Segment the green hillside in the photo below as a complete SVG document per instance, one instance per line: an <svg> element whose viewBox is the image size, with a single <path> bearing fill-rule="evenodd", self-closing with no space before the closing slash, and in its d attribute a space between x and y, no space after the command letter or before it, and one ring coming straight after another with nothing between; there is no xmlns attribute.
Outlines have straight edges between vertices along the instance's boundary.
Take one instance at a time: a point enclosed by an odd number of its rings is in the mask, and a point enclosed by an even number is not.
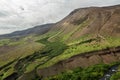
<svg viewBox="0 0 120 80"><path fill-rule="evenodd" d="M120 56L119 54L120 52L120 6L114 7L115 6L111 7L93 7L87 8L77 9L71 13L66 17L64 19L57 23L52 25L53 27L48 31L43 34L35 34L17 38L16 37L12 38L10 38L0 39L0 80L45 80L97 80L103 77L106 72L107 71L113 66L117 64L119 64ZM110 80L115 80L119 79L119 71L111 76Z"/></svg>

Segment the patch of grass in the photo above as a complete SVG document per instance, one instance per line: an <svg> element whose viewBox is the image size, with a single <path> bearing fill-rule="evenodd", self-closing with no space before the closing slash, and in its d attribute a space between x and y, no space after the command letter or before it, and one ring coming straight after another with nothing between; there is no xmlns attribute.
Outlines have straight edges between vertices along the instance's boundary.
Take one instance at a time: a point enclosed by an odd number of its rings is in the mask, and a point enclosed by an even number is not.
<svg viewBox="0 0 120 80"><path fill-rule="evenodd" d="M54 42L50 42L48 41L48 37L44 36L46 37L44 37L39 40L39 38L37 38L33 41L29 42L29 41L27 42L26 40L30 40L29 39L25 39L25 40L26 41L23 45L22 41L24 41L24 40L23 40L19 42L13 43L8 44L11 45L15 45L20 44L19 46L15 46L17 47L16 49L9 52L3 55L0 55L0 65L1 63L0 67L2 65L4 65L13 60L19 57L21 58L19 59L24 58L27 56L32 55L31 59L32 59L31 61L27 60L29 61L25 62L26 66L24 68L26 69L23 69L24 73L27 73L32 71L37 68L37 69L42 68L48 67L51 66L60 61L63 60L67 59L75 55L83 53L97 50L101 50L109 47L115 47L120 45L120 38L114 38L110 37L104 38L106 39L99 42L98 43L97 39L88 38L88 36L85 37L80 39L67 44L67 45L62 42L58 41ZM6 73L5 71L4 76L5 77L9 75L12 74L13 70L13 68L9 69ZM41 49L43 50L38 54L36 55L32 54L36 51L39 51ZM94 72L95 73L90 73L96 76L97 74L98 76L98 74ZM43 46L44 45L40 45L43 44L47 46L44 46L44 49ZM42 55L42 57L37 56L39 55ZM101 72L99 75L103 75ZM37 40L37 42L33 42L35 41Z"/></svg>
<svg viewBox="0 0 120 80"><path fill-rule="evenodd" d="M91 21L89 20L85 20L82 24L78 25L74 25L74 29L70 32L67 34L63 34L62 37L63 35L62 40L63 42L70 38L73 34L79 30L83 30L81 29L83 28L87 25L89 25L87 24Z"/></svg>
<svg viewBox="0 0 120 80"><path fill-rule="evenodd" d="M4 39L0 40L0 46L8 45L10 41L9 39Z"/></svg>
<svg viewBox="0 0 120 80"><path fill-rule="evenodd" d="M66 44L65 44L61 42L47 42L46 46L44 46L44 49L43 47L41 51L32 52L34 53L30 55L30 54L25 57L24 55L24 57L20 57L20 61L19 59L18 64L17 66L19 66L15 69L19 72L22 73L24 73L22 72L27 73L34 70L35 69L40 65L42 65L54 57L58 56L59 55L64 52L64 51L67 47ZM42 45L45 41L46 43L47 38L44 38L36 42L42 43Z"/></svg>
<svg viewBox="0 0 120 80"><path fill-rule="evenodd" d="M54 42L50 42L48 41L48 37L47 37L45 38L44 38L40 40L36 41L37 42L41 43L46 45L46 47L44 47L43 52L42 50L41 54L46 55L50 57L53 57L58 55L62 53L67 47L67 45L63 43L58 41Z"/></svg>
<svg viewBox="0 0 120 80"><path fill-rule="evenodd" d="M115 47L120 46L120 38L118 37L107 37L106 39L108 42L110 47Z"/></svg>
<svg viewBox="0 0 120 80"><path fill-rule="evenodd" d="M120 78L120 72L116 72L118 73L113 74L111 78L109 79L112 80L119 80Z"/></svg>
<svg viewBox="0 0 120 80"><path fill-rule="evenodd" d="M22 44L18 46L17 45L15 49L10 51L5 54L1 54L0 57L0 63L1 65L0 66L4 65L10 62L19 57L22 58L23 58L34 53L35 51L39 51L41 48L42 50L42 48L41 44L33 42L29 43L31 44L28 43Z"/></svg>
<svg viewBox="0 0 120 80"><path fill-rule="evenodd" d="M51 66L60 61L63 60L67 59L75 55L78 55L79 54L88 52L93 51L100 50L108 48L120 46L120 38L107 38L104 40L99 42L97 39L93 40L89 40L88 38L88 40L82 39L76 43L69 44L69 47L61 54L53 58L44 64L39 67L39 68L43 68Z"/></svg>
<svg viewBox="0 0 120 80"><path fill-rule="evenodd" d="M2 75L0 80L2 80L7 77L14 73L15 72L14 67L14 66L16 63L17 62L13 62L13 63L7 66L3 66L5 67L1 70L0 71L0 75Z"/></svg>
<svg viewBox="0 0 120 80"><path fill-rule="evenodd" d="M15 68L11 68L6 72L5 72L2 78L3 79L7 77L15 72L14 69Z"/></svg>
<svg viewBox="0 0 120 80"><path fill-rule="evenodd" d="M46 54L50 57L54 57L64 52L64 51L67 47L64 43L60 42L53 42L48 44L47 44L45 48L44 49L42 54Z"/></svg>
<svg viewBox="0 0 120 80"><path fill-rule="evenodd" d="M16 39L1 39L0 42L0 46L7 46L5 45L10 46L14 46L18 45L23 44L26 42L24 39L14 40Z"/></svg>
<svg viewBox="0 0 120 80"><path fill-rule="evenodd" d="M37 59L29 64L26 68L25 74L26 73L33 71L39 64L40 64L44 63L48 58L48 56L44 56L46 57L43 57L39 59Z"/></svg>
<svg viewBox="0 0 120 80"><path fill-rule="evenodd" d="M48 41L48 37L44 37L46 38L43 38L39 40L35 41L41 43L45 45L49 44L51 42Z"/></svg>
<svg viewBox="0 0 120 80"><path fill-rule="evenodd" d="M64 52L65 48L66 50L67 48L66 44L65 44L61 42L48 42L48 44L46 44L46 45L42 51L40 52L41 56L39 59L39 57L36 59L31 63L27 66L26 71L27 72L29 72L35 69L37 66L42 65L47 62L54 57L58 56L59 55ZM40 43L42 43L46 41L46 39L41 39L43 40L39 40ZM41 42L41 41L42 41L43 42Z"/></svg>
<svg viewBox="0 0 120 80"><path fill-rule="evenodd" d="M103 49L104 48L99 45L100 44L92 45L94 44L87 45L89 44L85 45L87 44L84 44L80 45L75 46L77 45L75 45L71 46L67 49L61 54L48 61L48 62L41 66L40 65L41 68L44 67L42 68L50 66L62 60L67 59L75 55L87 52L97 50ZM95 50L95 48L96 48L96 49Z"/></svg>
<svg viewBox="0 0 120 80"><path fill-rule="evenodd" d="M52 34L53 33L49 38L48 40L51 42L58 41L60 41L60 39L59 35L64 31L62 30L58 31L53 31ZM52 32L48 32L50 33Z"/></svg>

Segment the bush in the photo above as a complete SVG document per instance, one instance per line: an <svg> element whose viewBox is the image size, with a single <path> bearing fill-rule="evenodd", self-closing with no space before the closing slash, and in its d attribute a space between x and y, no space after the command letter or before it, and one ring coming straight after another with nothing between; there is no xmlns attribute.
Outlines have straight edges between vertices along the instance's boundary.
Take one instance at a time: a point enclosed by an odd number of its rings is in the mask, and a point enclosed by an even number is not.
<svg viewBox="0 0 120 80"><path fill-rule="evenodd" d="M118 73L113 74L111 78L109 79L112 80L119 80L120 78L120 72L116 72Z"/></svg>

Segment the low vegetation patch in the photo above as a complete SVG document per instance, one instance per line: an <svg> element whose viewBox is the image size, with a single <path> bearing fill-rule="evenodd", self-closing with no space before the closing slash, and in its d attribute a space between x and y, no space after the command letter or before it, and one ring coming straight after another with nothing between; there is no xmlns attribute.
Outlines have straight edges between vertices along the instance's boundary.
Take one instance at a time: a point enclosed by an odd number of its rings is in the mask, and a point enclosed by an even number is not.
<svg viewBox="0 0 120 80"><path fill-rule="evenodd" d="M53 58L44 64L39 67L39 68L43 68L51 66L58 62L69 58L75 55L82 54L86 53L87 52L101 50L113 47L116 47L120 45L120 38L117 38L109 37L104 40L101 41L98 39L93 38L95 39L82 39L76 42L76 40L74 44L73 42L70 44L68 44L68 48L61 54Z"/></svg>
<svg viewBox="0 0 120 80"><path fill-rule="evenodd" d="M25 72L28 72L34 69L38 66L40 66L44 64L53 58L60 55L61 54L67 49L67 45L61 42L52 42L50 43L49 41L47 45L46 43L46 45L42 51L40 53L36 52L37 54L36 58L34 55L34 59L33 62L31 62L28 66L26 70L28 70ZM44 40L41 40L43 43L45 39L42 39ZM40 56L42 57L37 57Z"/></svg>
<svg viewBox="0 0 120 80"><path fill-rule="evenodd" d="M98 80L103 76L106 71L109 71L107 70L111 67L109 65L105 64L101 64L97 65L91 66L87 68L77 68L73 70L70 70L66 72L64 72L55 76L44 79L47 80Z"/></svg>
<svg viewBox="0 0 120 80"><path fill-rule="evenodd" d="M120 67L119 65L117 72L111 76L110 80L120 80Z"/></svg>
<svg viewBox="0 0 120 80"><path fill-rule="evenodd" d="M109 79L112 80L119 80L120 78L120 72L116 72L118 73L113 74L111 78Z"/></svg>

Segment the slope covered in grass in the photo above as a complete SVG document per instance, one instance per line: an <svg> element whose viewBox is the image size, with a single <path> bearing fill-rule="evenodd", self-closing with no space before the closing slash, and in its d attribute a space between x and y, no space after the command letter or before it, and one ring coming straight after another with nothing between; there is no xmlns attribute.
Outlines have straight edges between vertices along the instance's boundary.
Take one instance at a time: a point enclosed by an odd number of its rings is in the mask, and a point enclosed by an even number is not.
<svg viewBox="0 0 120 80"><path fill-rule="evenodd" d="M79 54L83 54L83 55L87 52L97 51L111 48L114 49L114 47L120 46L120 27L119 29L120 23L120 6L115 6L111 7L93 7L87 8L77 9L71 13L69 15L59 22L55 24L53 24L51 29L46 33L42 35L38 34L34 35L34 34L20 38L16 38L4 39L0 40L0 74L0 78L4 79L9 77L10 76L16 77L20 80L27 80L27 78L25 77L32 75L31 77L36 78L34 77L40 78L36 72L40 70L51 66L58 63L58 62L63 61L72 57ZM75 71L71 71L67 73L61 74L56 77L52 79L56 78L65 79L70 76L73 78L80 78L84 80L84 76L87 80L89 76L92 80L94 78L98 79L100 77L98 76L103 76L104 71L106 71L106 65L97 65L95 66L90 67L92 68L81 69L78 70L77 73ZM101 69L101 73L98 73L98 69L99 68ZM85 74L84 75L78 76L78 74L83 73L81 74ZM92 77L88 74L92 74L93 77ZM93 72L95 71L93 70L94 68L97 72ZM37 29L38 33L40 32ZM74 76L75 73L77 76ZM89 72L90 70L90 73L86 73ZM108 55L111 56L111 54Z"/></svg>

